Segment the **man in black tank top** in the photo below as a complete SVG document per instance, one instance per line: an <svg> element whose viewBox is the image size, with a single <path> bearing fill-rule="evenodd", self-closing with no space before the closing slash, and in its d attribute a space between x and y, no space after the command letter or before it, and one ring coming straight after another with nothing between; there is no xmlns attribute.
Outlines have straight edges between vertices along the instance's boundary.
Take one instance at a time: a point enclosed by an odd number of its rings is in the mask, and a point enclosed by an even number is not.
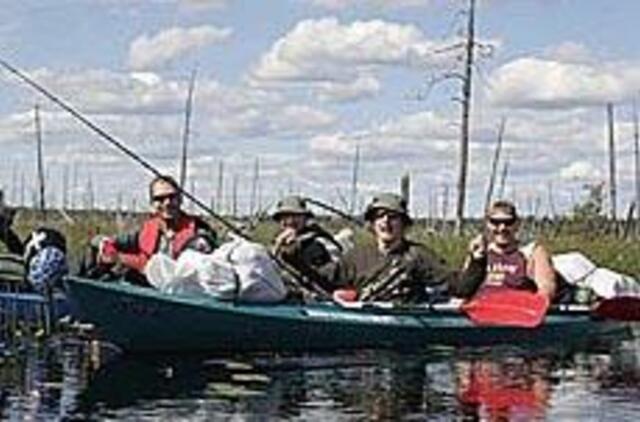
<svg viewBox="0 0 640 422"><path fill-rule="evenodd" d="M461 275L450 290L453 295L467 298L473 296L478 290L494 288L509 288L529 290L539 292L552 300L555 294L557 286L556 278L549 253L543 245L535 243L529 247L522 248L517 236L520 222L515 205L508 201L496 201L489 208L485 217L485 232L471 240L469 247L469 254L464 264Z"/></svg>

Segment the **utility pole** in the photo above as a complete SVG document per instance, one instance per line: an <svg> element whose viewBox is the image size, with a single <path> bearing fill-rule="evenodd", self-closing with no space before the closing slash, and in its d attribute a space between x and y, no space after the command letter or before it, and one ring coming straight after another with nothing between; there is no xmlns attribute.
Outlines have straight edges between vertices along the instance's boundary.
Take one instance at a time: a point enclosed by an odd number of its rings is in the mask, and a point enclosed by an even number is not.
<svg viewBox="0 0 640 422"><path fill-rule="evenodd" d="M616 168L615 149L614 116L613 103L607 103L608 131L609 162L609 177L610 199L610 216L615 221L617 216L616 203L617 205L616 182Z"/></svg>
<svg viewBox="0 0 640 422"><path fill-rule="evenodd" d="M475 43L474 36L474 26L475 0L469 0L469 6L467 28L467 36L465 46L465 60L463 82L462 87L461 128L460 151L459 175L457 184L458 194L456 212L456 232L461 233L464 220L465 205L469 155L469 127L472 86L473 56Z"/></svg>
<svg viewBox="0 0 640 422"><path fill-rule="evenodd" d="M498 132L497 143L493 158L491 172L485 200L485 204L484 211L488 210L491 203L492 199L496 176L497 176L497 168L499 163L500 153L501 153L503 137L506 123L506 119L503 117L501 120Z"/></svg>
<svg viewBox="0 0 640 422"><path fill-rule="evenodd" d="M196 70L194 69L191 75L185 109L185 122L182 143L182 150L180 170L180 186L183 190L186 184L187 174L188 150L188 143L190 132L190 123L192 108L193 93L194 91L196 74Z"/></svg>
<svg viewBox="0 0 640 422"><path fill-rule="evenodd" d="M37 103L34 110L35 126L37 149L37 164L39 196L39 210L46 219L45 204L45 185L44 168L43 159L42 142L41 127L39 110L39 106Z"/></svg>

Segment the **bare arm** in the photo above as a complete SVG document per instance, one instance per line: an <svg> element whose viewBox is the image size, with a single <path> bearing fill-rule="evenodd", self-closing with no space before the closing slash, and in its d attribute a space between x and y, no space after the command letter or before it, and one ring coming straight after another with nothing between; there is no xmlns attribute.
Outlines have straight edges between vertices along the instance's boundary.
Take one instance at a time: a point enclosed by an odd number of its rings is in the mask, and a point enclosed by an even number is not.
<svg viewBox="0 0 640 422"><path fill-rule="evenodd" d="M530 259L529 271L529 275L534 281L537 287L538 291L546 295L551 300L553 299L556 291L557 285L555 272L553 268L550 255L544 246L537 244Z"/></svg>

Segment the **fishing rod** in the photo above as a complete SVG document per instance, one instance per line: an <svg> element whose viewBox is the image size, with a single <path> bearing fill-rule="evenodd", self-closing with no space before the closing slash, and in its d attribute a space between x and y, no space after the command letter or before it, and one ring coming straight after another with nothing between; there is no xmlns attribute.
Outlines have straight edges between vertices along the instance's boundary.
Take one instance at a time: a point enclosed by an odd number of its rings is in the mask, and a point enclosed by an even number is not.
<svg viewBox="0 0 640 422"><path fill-rule="evenodd" d="M84 116L70 105L22 72L1 58L0 59L0 65L24 82L77 119L90 129L119 150L149 171L155 176L163 176L163 174L147 161L141 157L123 143L111 135ZM243 239L249 241L253 240L241 230L186 190L179 186L178 191L187 198L222 224L228 229ZM306 277L289 264L276 255L270 253L271 258L274 259L283 270L291 275L297 281L301 288L305 289L317 294L318 292L308 286L313 286Z"/></svg>
<svg viewBox="0 0 640 422"><path fill-rule="evenodd" d="M162 176L164 175L147 161L137 154L123 143L84 116L70 105L19 70L4 60L0 58L0 65L54 103L69 113L90 129L119 150L149 171L155 176ZM250 240L248 236L226 219L218 214L188 191L179 186L178 191L203 210L209 214L231 231L246 240Z"/></svg>
<svg viewBox="0 0 640 422"><path fill-rule="evenodd" d="M347 220L352 222L360 227L364 227L365 223L359 219L337 208L318 200L309 197L305 197L302 199L309 203L317 206L333 213Z"/></svg>

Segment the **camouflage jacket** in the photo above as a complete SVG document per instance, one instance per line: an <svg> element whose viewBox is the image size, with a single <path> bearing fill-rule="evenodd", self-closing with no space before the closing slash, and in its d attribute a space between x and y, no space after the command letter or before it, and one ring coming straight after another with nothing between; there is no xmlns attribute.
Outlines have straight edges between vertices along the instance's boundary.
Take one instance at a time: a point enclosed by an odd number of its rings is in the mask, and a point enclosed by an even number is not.
<svg viewBox="0 0 640 422"><path fill-rule="evenodd" d="M430 249L424 245L406 239L399 247L384 256L374 244L352 251L344 260L341 275L344 281L358 289L361 301L390 301L406 303L414 303L427 301L432 299L434 295L446 292L448 282L453 274L447 269L445 261L439 257Z"/></svg>
<svg viewBox="0 0 640 422"><path fill-rule="evenodd" d="M289 244L280 246L274 250L274 254L292 267L304 277L307 283L313 284L315 288L329 294L337 287L336 280L339 263L340 246L333 238L331 234L316 224L310 224L302 229L297 235L295 241Z"/></svg>

